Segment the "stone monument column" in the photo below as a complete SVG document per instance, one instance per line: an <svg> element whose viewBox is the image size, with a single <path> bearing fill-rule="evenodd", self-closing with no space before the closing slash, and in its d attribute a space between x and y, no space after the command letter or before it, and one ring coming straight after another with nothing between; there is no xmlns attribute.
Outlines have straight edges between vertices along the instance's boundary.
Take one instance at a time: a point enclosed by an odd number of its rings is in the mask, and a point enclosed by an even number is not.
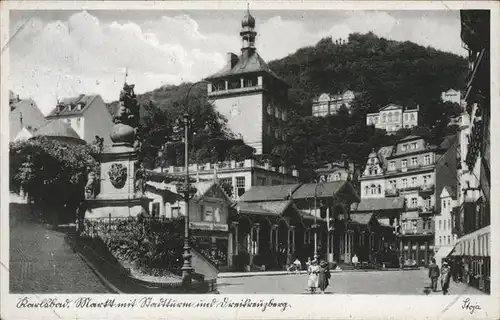
<svg viewBox="0 0 500 320"><path fill-rule="evenodd" d="M100 153L98 159L100 163L100 194L85 201L86 208L85 219L108 217L112 218L121 217L135 217L140 215L149 216L149 199L145 197L144 190L146 175L145 170L138 162L136 131L139 121L139 107L134 90L134 85L125 84L120 94L120 103L116 114L113 119L114 124L110 134L112 145L110 149Z"/></svg>

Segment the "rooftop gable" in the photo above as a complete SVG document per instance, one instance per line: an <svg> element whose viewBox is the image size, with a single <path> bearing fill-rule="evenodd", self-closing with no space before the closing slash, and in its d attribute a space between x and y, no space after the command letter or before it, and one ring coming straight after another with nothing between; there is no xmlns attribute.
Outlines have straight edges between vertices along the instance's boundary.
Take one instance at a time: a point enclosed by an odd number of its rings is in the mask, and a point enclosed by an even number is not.
<svg viewBox="0 0 500 320"><path fill-rule="evenodd" d="M389 104L381 108L379 111L383 111L396 110L400 110L405 109L402 106L394 104L390 103L392 104Z"/></svg>
<svg viewBox="0 0 500 320"><path fill-rule="evenodd" d="M92 105L98 101L100 101L105 104L100 95L81 95L76 97L65 98L61 100L57 106L47 115L47 118L55 118L55 117L79 115L84 114ZM79 104L83 104L82 105L81 109L76 108Z"/></svg>

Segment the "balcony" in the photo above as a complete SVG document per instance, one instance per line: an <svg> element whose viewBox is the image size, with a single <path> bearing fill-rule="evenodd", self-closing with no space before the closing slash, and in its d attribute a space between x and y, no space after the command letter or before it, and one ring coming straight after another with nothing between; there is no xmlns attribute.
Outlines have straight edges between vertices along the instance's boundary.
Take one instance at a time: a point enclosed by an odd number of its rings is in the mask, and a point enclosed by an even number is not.
<svg viewBox="0 0 500 320"><path fill-rule="evenodd" d="M434 184L427 184L419 187L419 195L423 196L433 194L435 190L435 188Z"/></svg>
<svg viewBox="0 0 500 320"><path fill-rule="evenodd" d="M418 209L419 213L419 215L423 216L426 215L434 215L435 211L435 210L434 206L425 206Z"/></svg>
<svg viewBox="0 0 500 320"><path fill-rule="evenodd" d="M386 189L385 192L385 196L388 197L395 197L399 196L400 192L399 194L399 189L395 188L390 188L392 189Z"/></svg>
<svg viewBox="0 0 500 320"><path fill-rule="evenodd" d="M255 85L257 86L243 87L236 88L224 90L220 90L209 92L208 95L210 97L214 97L226 95L231 94L238 94L259 91L263 90L263 86L261 85Z"/></svg>

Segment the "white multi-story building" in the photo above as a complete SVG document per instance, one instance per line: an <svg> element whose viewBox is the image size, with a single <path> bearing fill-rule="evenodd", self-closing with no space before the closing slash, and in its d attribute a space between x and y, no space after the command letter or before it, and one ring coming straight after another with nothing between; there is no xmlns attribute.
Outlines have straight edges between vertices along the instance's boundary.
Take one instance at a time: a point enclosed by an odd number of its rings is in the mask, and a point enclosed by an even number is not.
<svg viewBox="0 0 500 320"><path fill-rule="evenodd" d="M409 109L405 107L399 105L393 104L389 104L381 109L376 113L368 113L366 117L366 125L373 125L377 128L386 130L390 134L394 133L402 128L406 128L406 129L414 127L418 125L418 121L419 107L415 109Z"/></svg>
<svg viewBox="0 0 500 320"><path fill-rule="evenodd" d="M323 93L317 98L313 101L312 108L312 116L323 116L337 114L341 107L345 106L349 112L351 104L355 97L355 92L348 90L343 93L337 94L333 94Z"/></svg>
<svg viewBox="0 0 500 320"><path fill-rule="evenodd" d="M441 264L443 259L446 258L453 249L456 242L457 236L452 233L453 228L452 221L452 211L456 204L456 194L451 186L445 186L440 194L441 210L435 217L435 236L434 241L435 245L434 247L435 253L434 257L439 266Z"/></svg>
<svg viewBox="0 0 500 320"><path fill-rule="evenodd" d="M192 177L199 181L210 181L215 180L224 188L227 194L235 200L239 200L237 199L253 186L292 184L299 183L298 171L289 169L284 167L274 167L270 164L253 159L247 159L243 161L225 161L218 163L207 163L202 165L194 164L189 167L189 172ZM163 169L163 172L175 176L184 176L184 167L175 167L171 166ZM161 171L162 169L157 169L154 171Z"/></svg>
<svg viewBox="0 0 500 320"><path fill-rule="evenodd" d="M113 125L113 121L112 116L106 105L100 95L82 95L76 97L63 99L62 101L58 102L57 106L47 115L46 120L52 120L57 119L67 122L77 132L80 137L88 143L92 143L96 136L103 138L105 145L111 145L110 132Z"/></svg>
<svg viewBox="0 0 500 320"><path fill-rule="evenodd" d="M459 91L452 89L450 89L446 91L441 93L441 100L444 102L450 102L455 103L461 105L461 100L462 102L461 95L461 91Z"/></svg>

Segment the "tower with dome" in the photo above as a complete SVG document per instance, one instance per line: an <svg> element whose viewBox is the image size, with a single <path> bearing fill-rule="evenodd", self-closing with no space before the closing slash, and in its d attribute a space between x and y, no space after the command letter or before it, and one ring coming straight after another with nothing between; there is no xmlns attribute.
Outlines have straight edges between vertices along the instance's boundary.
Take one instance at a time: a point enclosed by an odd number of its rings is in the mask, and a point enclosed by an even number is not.
<svg viewBox="0 0 500 320"><path fill-rule="evenodd" d="M289 85L274 73L258 53L255 45L257 34L255 30L256 22L248 9L241 23L240 34L242 45L240 54L228 53L226 57L226 65L218 72L206 78L211 84L208 85L208 97L214 101L215 109L228 119L228 126L233 132L241 137L246 144L254 148L257 154L267 154L271 152L273 146L285 140L284 126L288 120L290 111L290 103L288 99L288 91Z"/></svg>

